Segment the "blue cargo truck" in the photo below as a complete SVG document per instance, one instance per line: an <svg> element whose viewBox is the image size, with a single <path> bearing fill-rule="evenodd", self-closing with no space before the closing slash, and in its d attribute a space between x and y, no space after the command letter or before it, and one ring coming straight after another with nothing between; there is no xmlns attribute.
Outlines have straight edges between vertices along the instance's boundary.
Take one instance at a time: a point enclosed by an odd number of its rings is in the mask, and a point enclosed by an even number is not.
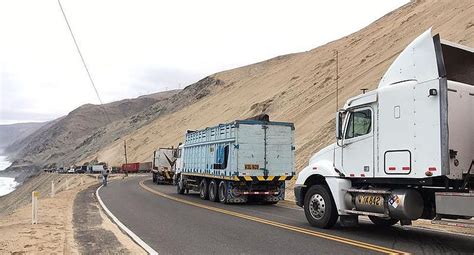
<svg viewBox="0 0 474 255"><path fill-rule="evenodd" d="M176 171L176 181L178 193L183 194L190 190L199 192L201 198L224 203L244 203L250 200L255 200L263 203L274 204L285 198L285 181L291 180L295 177L294 162L295 149L294 142L294 123L278 122L270 122L267 114L256 118L236 121L196 131L187 131L184 144L179 147Z"/></svg>

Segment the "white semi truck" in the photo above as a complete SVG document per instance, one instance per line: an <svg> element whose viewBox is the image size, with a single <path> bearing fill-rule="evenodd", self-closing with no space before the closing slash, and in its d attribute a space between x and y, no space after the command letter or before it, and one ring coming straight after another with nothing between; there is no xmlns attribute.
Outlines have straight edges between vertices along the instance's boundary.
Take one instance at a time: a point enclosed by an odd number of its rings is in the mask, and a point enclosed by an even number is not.
<svg viewBox="0 0 474 255"><path fill-rule="evenodd" d="M294 167L294 127L293 123L275 122L269 121L267 114L253 119L240 120L197 131L190 131L186 134L185 143L181 145L178 153L181 157L177 161L176 181L178 193L182 194L190 190L198 191L201 198L224 203L244 203L252 199L268 204L274 204L285 198L285 180L291 180L295 176Z"/></svg>
<svg viewBox="0 0 474 255"><path fill-rule="evenodd" d="M313 155L308 164L299 174L294 188L297 204L303 207L307 219L314 227L331 228L339 218L342 225L357 224L359 215L367 215L375 225L389 226L399 222L404 225L421 218L440 223L448 223L453 219L466 219L474 216L474 180L469 178L474 174L474 49L441 40L439 35L432 36L430 29L417 38L403 50L383 76L376 90L349 99L336 116L336 142Z"/></svg>
<svg viewBox="0 0 474 255"><path fill-rule="evenodd" d="M105 168L106 170L106 166L104 165L89 165L88 168L88 172L91 173L101 173Z"/></svg>
<svg viewBox="0 0 474 255"><path fill-rule="evenodd" d="M160 148L154 152L152 166L152 179L154 183L159 184L172 184L176 168L176 162L178 155L178 148Z"/></svg>

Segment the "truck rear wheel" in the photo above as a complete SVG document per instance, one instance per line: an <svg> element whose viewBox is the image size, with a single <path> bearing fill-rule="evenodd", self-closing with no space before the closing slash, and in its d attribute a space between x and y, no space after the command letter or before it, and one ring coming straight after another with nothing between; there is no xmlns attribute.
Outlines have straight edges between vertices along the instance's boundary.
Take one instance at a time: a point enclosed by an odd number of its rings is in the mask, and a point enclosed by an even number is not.
<svg viewBox="0 0 474 255"><path fill-rule="evenodd" d="M209 200L215 202L218 200L218 188L217 181L215 180L211 180L209 184Z"/></svg>
<svg viewBox="0 0 474 255"><path fill-rule="evenodd" d="M383 227L388 227L392 226L397 223L398 223L399 220L398 219L394 219L390 218L391 219L386 219L374 216L369 216L369 218L375 225Z"/></svg>
<svg viewBox="0 0 474 255"><path fill-rule="evenodd" d="M201 199L205 200L209 198L208 187L208 183L206 179L204 177L201 181L199 186L200 196Z"/></svg>
<svg viewBox="0 0 474 255"><path fill-rule="evenodd" d="M334 226L338 219L338 215L336 207L330 192L326 186L320 185L314 185L307 191L305 196L304 203L304 209L305 215L307 219L310 224L316 227L323 228L330 228Z"/></svg>
<svg viewBox="0 0 474 255"><path fill-rule="evenodd" d="M218 196L219 202L224 204L227 203L227 183L223 180L221 181L220 182L218 188Z"/></svg>

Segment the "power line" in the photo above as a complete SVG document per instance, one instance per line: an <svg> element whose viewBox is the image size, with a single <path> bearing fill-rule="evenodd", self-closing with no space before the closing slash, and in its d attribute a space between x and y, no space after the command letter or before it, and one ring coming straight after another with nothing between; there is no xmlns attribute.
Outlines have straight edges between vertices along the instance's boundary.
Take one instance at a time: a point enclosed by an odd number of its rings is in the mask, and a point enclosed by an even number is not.
<svg viewBox="0 0 474 255"><path fill-rule="evenodd" d="M66 15L62 6L60 2L60 0L58 0L58 3L62 13L65 21L72 37L78 53L80 57L84 67L86 71L92 86L99 101L102 109L109 123L111 122L111 121L108 115L103 106L103 103L98 91L93 80L89 70L84 59L72 30L72 29L69 23Z"/></svg>

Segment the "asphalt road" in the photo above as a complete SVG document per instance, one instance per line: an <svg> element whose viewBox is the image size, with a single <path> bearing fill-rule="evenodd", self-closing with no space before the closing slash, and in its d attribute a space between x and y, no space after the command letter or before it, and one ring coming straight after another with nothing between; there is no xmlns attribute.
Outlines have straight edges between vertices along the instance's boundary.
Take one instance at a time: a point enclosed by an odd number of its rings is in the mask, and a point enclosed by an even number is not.
<svg viewBox="0 0 474 255"><path fill-rule="evenodd" d="M150 246L161 254L372 254L406 252L420 254L474 254L474 238L469 236L453 234L416 228L398 226L385 229L376 227L371 223L362 221L358 227L344 228L337 225L332 229L326 230L314 228L307 223L303 211L284 204L270 205L247 204L243 205L225 205L200 199L198 194L177 195L174 186L152 184L151 177L144 178L132 177L125 180L114 181L100 191L101 198L112 213L131 230Z"/></svg>

